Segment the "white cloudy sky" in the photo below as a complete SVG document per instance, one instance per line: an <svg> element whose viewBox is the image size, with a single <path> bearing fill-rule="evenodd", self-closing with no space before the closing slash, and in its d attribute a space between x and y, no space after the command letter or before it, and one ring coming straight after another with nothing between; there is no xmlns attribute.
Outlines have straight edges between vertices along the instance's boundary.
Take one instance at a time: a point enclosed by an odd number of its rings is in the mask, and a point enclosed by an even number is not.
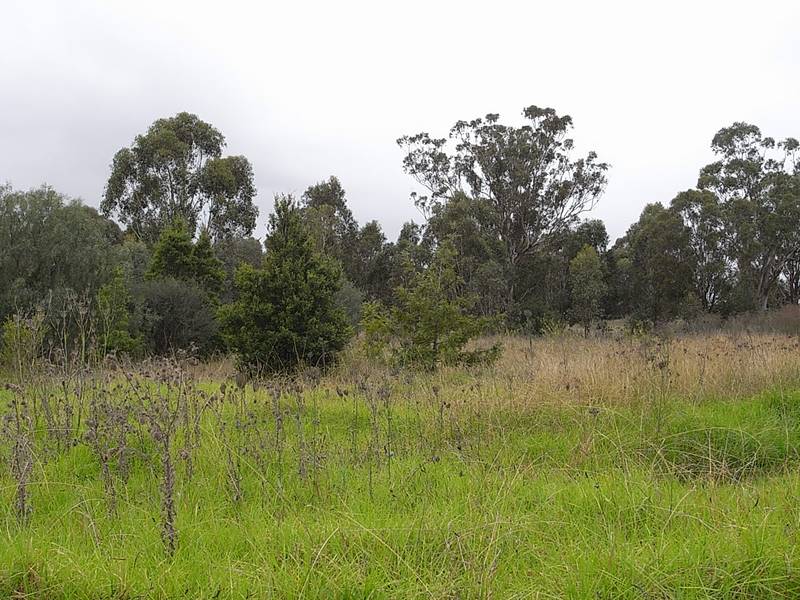
<svg viewBox="0 0 800 600"><path fill-rule="evenodd" d="M113 154L157 118L189 110L218 127L227 136L229 153L246 155L254 164L262 213L260 231L276 191L301 193L310 184L334 174L342 180L356 217L362 222L376 217L393 237L404 220L419 217L408 198L414 184L401 170L402 154L394 142L401 134L427 131L443 136L454 122L498 111L508 122L519 121L520 110L527 105L551 106L575 119L574 137L580 150L596 149L601 159L611 163L608 189L594 215L604 219L613 238L622 234L647 202L670 200L678 191L694 185L699 168L710 160L709 143L715 131L736 120L751 121L773 137L800 136L800 2L796 0L628 2L566 1L328 1L258 2L230 1L0 0L0 178L21 189L45 183L97 206Z"/></svg>

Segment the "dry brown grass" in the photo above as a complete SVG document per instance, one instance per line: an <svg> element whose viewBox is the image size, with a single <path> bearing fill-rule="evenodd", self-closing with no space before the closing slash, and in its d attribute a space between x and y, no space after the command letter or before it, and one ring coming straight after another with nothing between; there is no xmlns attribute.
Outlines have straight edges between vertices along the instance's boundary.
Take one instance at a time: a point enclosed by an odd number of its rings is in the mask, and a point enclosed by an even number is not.
<svg viewBox="0 0 800 600"><path fill-rule="evenodd" d="M742 398L767 389L800 385L800 336L760 333L683 335L667 339L650 336L606 336L586 339L568 332L558 336L539 338L504 336L484 341L488 343L501 342L504 348L501 358L493 367L466 372L462 369L445 368L434 374L417 374L397 395L413 401L418 395L429 396L434 385L459 403L468 399L493 406L519 409L556 404L615 406L673 398L695 401ZM387 377L386 373L359 356L357 346L350 351L337 369L326 378L328 385L348 385L358 378L373 379Z"/></svg>
<svg viewBox="0 0 800 600"><path fill-rule="evenodd" d="M685 334L668 338L617 335L589 338L568 332L557 336L534 338L518 336L501 336L483 341L482 346L500 341L505 350L494 367L466 371L460 368L445 368L434 374L392 374L364 358L357 343L349 349L340 364L320 382L331 389L356 385L360 381L395 381L395 399L413 401L431 396L434 385L446 396L458 403L466 401L521 410L555 404L614 406L671 398L695 401L743 398L767 389L800 387L800 337L782 334L744 333ZM235 378L235 364L226 358L190 366L191 374L198 379L217 382Z"/></svg>
<svg viewBox="0 0 800 600"><path fill-rule="evenodd" d="M630 337L584 338L566 334L558 337L531 340L514 337L504 339L505 351L490 377L497 383L503 382L514 391L510 394L500 394L516 404L559 403L569 402L587 405L616 405L657 398L675 397L693 400L740 398L773 387L796 385L800 380L800 337L770 334L734 335L687 335L665 340L652 337Z"/></svg>

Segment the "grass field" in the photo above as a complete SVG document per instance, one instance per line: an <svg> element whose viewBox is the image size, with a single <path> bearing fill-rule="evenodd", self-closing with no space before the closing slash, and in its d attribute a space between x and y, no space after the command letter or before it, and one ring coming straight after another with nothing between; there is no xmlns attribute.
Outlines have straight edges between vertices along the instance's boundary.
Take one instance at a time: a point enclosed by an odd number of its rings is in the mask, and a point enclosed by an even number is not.
<svg viewBox="0 0 800 600"><path fill-rule="evenodd" d="M7 412L0 477L0 596L26 598L417 598L800 598L800 347L793 336L741 335L652 339L505 339L506 352L497 367L474 371L447 369L431 376L383 372L362 363L354 354L324 378L312 372L301 382L263 382L241 388L231 383L226 365L152 366L59 382L49 379L0 392ZM19 516L19 475L12 462L23 451L13 425L19 410L30 412L30 454L34 460L26 482L30 514ZM164 529L167 495L174 504L174 553ZM52 423L69 423L66 434ZM53 389L68 389L62 400Z"/></svg>

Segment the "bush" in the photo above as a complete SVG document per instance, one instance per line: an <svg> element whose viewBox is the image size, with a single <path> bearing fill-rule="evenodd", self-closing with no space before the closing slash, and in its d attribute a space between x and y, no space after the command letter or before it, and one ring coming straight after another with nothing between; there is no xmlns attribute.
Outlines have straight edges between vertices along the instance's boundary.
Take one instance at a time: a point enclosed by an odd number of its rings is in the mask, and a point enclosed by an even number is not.
<svg viewBox="0 0 800 600"><path fill-rule="evenodd" d="M389 310L377 302L365 306L363 324L367 354L374 359L389 354L389 360L397 365L433 370L440 364L460 364L471 365L492 362L499 356L500 348L496 345L488 349L468 351L464 350L468 342L487 330L493 319L475 317L469 313L473 300L461 294L462 282L455 270L455 249L448 241L438 248L430 265L425 269L410 275L408 285L396 289L396 304Z"/></svg>
<svg viewBox="0 0 800 600"><path fill-rule="evenodd" d="M214 299L221 293L225 278L225 273L222 263L215 255L207 230L202 230L195 244L184 221L176 220L171 226L163 231L154 249L151 263L147 275L150 279L169 278L196 283Z"/></svg>
<svg viewBox="0 0 800 600"><path fill-rule="evenodd" d="M27 319L18 313L8 317L3 324L0 345L0 366L11 371L21 383L26 377L42 350L45 332L45 316L42 311L38 311Z"/></svg>
<svg viewBox="0 0 800 600"><path fill-rule="evenodd" d="M351 281L342 275L340 288L335 297L337 306L346 314L348 321L353 328L357 327L361 321L362 315L363 294Z"/></svg>
<svg viewBox="0 0 800 600"><path fill-rule="evenodd" d="M166 354L178 350L193 349L201 353L209 353L218 347L219 341L217 336L218 326L215 320L212 302L207 293L192 283L169 278L146 281L137 288L139 303L138 327L151 351L157 354Z"/></svg>
<svg viewBox="0 0 800 600"><path fill-rule="evenodd" d="M117 267L112 280L100 288L97 295L97 311L100 348L100 354L105 355L111 352L132 354L140 350L141 340L132 336L130 332L130 314L133 300L126 284L122 267Z"/></svg>

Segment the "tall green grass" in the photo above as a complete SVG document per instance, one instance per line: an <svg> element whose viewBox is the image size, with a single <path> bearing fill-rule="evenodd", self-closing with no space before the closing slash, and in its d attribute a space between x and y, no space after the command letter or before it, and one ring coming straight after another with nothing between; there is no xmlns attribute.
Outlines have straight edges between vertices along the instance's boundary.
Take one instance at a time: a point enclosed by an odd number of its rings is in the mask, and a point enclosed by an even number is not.
<svg viewBox="0 0 800 600"><path fill-rule="evenodd" d="M393 400L390 441L385 413L380 413L378 449L370 446L373 433L367 403L318 390L308 392L304 438L316 444L316 470L302 478L298 473L298 431L287 421L283 470L274 462L264 471L241 453L243 499L236 504L228 492L225 441L209 418L203 420L203 438L191 483L178 475L178 541L176 555L167 557L160 537L158 462L146 451L135 460L130 480L119 491L117 515L109 514L98 461L84 444L39 459L32 487L33 516L28 524L18 524L13 511L14 484L4 464L0 469L0 596L23 598L563 598L800 598L800 473L800 393L770 392L742 401L689 402L678 399L611 408L579 406L481 409Z"/></svg>

